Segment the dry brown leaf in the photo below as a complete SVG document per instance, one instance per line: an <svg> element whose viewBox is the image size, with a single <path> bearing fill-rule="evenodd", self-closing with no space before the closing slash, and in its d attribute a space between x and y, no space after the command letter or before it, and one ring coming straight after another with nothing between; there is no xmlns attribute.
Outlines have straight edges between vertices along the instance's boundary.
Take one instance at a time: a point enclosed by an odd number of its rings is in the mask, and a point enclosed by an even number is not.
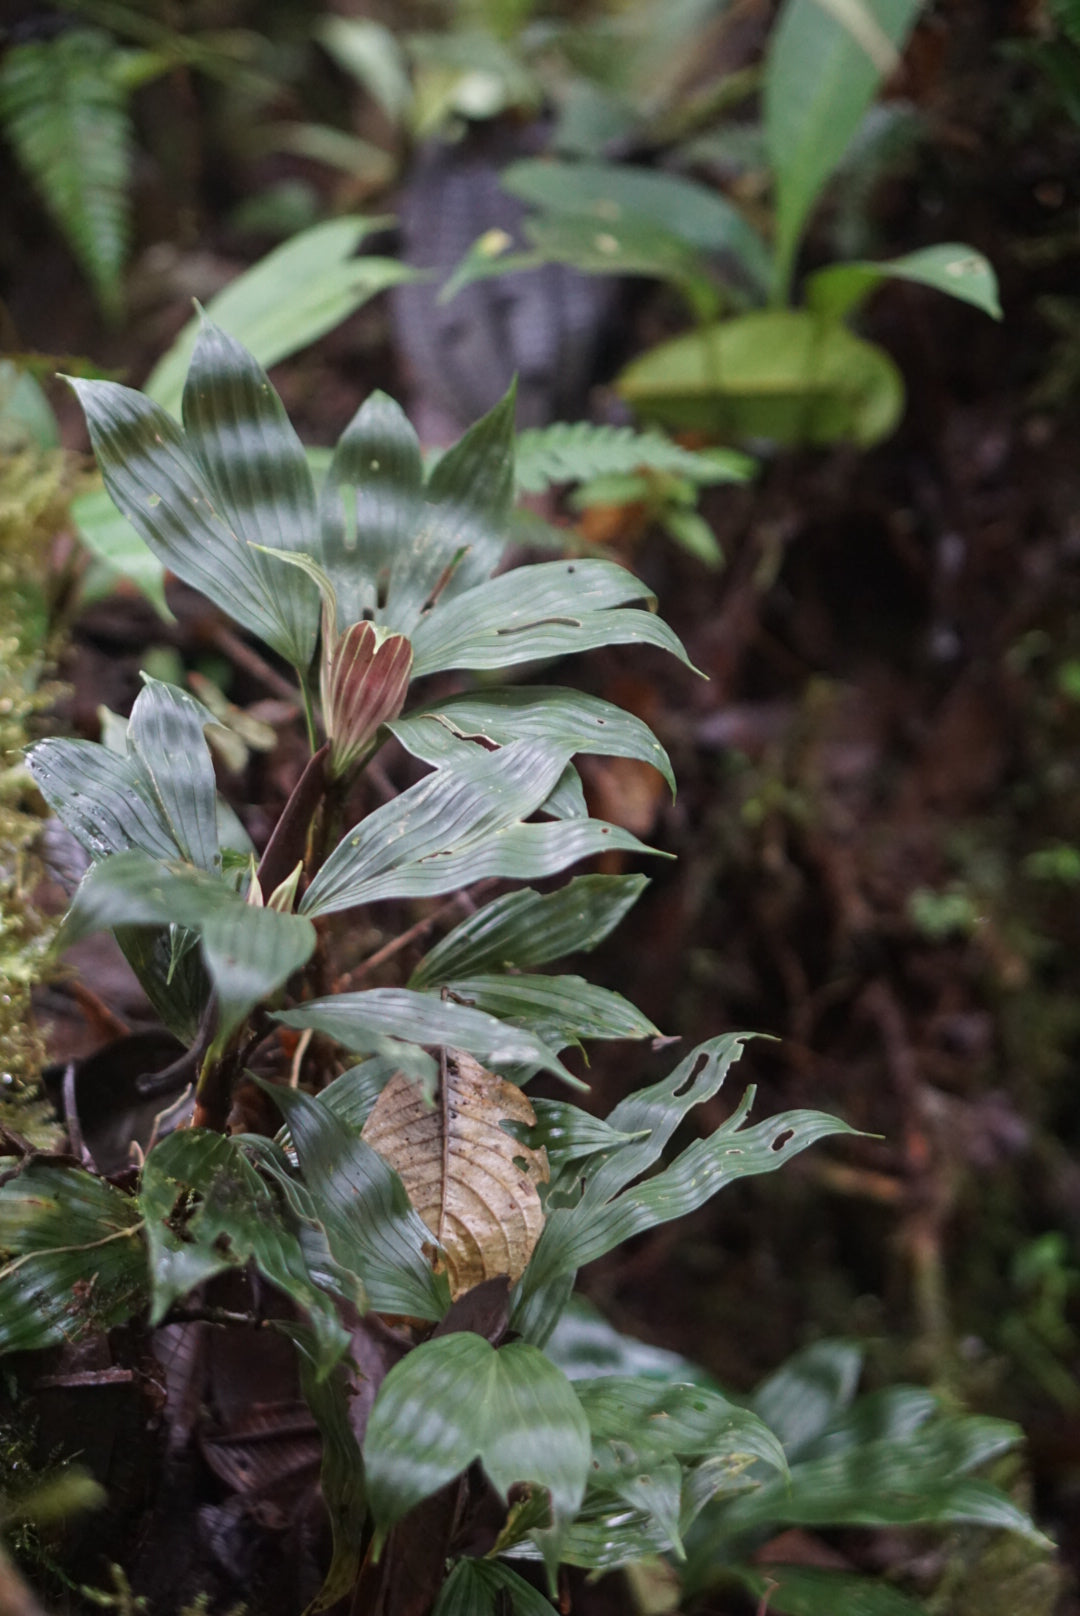
<svg viewBox="0 0 1080 1616"><path fill-rule="evenodd" d="M514 1282L524 1271L543 1227L543 1212L536 1185L550 1178L546 1154L521 1144L499 1125L504 1121L535 1125L535 1112L524 1094L461 1051L447 1051L439 1097L435 1106L425 1105L419 1086L396 1074L380 1095L363 1130L363 1138L397 1170L416 1209L445 1251L451 1293L454 1298L485 1280L506 1274Z"/></svg>

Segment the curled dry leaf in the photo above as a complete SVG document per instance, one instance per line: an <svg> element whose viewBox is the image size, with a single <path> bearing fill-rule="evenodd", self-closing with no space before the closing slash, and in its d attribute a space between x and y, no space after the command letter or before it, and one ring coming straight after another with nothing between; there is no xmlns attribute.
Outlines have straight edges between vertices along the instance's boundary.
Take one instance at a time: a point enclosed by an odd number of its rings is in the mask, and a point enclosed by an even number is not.
<svg viewBox="0 0 1080 1616"><path fill-rule="evenodd" d="M448 1050L437 1105L426 1105L420 1087L397 1073L381 1094L363 1130L363 1138L397 1170L413 1204L443 1249L453 1298L485 1280L504 1275L515 1281L524 1271L543 1227L543 1213L537 1185L550 1177L546 1153L520 1144L500 1125L505 1121L535 1125L535 1113L526 1095L463 1052Z"/></svg>

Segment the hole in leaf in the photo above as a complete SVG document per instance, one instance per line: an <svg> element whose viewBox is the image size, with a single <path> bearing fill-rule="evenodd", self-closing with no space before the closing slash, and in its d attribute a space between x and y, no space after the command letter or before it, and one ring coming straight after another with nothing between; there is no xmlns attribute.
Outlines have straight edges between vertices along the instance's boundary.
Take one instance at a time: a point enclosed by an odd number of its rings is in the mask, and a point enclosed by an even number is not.
<svg viewBox="0 0 1080 1616"><path fill-rule="evenodd" d="M672 1091L677 1096L686 1093L697 1080L708 1063L709 1057L704 1052L699 1055L686 1079Z"/></svg>
<svg viewBox="0 0 1080 1616"><path fill-rule="evenodd" d="M789 1141L794 1137L794 1129L787 1129L776 1137L772 1142L771 1148L775 1151L782 1150Z"/></svg>

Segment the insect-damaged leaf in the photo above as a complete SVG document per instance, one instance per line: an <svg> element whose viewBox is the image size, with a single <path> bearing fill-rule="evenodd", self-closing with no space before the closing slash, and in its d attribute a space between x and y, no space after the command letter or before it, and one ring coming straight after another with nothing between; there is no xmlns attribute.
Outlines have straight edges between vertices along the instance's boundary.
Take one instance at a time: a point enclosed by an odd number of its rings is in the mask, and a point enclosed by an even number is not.
<svg viewBox="0 0 1080 1616"><path fill-rule="evenodd" d="M519 1089L495 1076L462 1051L448 1051L437 1105L426 1104L420 1088L397 1075L383 1090L363 1130L363 1138L398 1171L412 1202L443 1248L453 1298L487 1279L506 1274L513 1282L524 1272L542 1228L543 1216L537 1184L548 1179L546 1155L518 1142L501 1126L504 1121L535 1125L533 1107Z"/></svg>

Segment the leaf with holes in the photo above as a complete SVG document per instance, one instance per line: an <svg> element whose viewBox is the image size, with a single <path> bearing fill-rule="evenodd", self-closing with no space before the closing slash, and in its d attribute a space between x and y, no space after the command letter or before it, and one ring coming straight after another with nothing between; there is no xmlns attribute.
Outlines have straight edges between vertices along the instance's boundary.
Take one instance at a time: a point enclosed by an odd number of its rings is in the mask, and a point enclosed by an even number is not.
<svg viewBox="0 0 1080 1616"><path fill-rule="evenodd" d="M854 1131L838 1119L814 1112L789 1112L747 1129L742 1126L754 1093L749 1091L731 1118L710 1136L694 1141L663 1170L640 1182L633 1182L656 1163L679 1123L694 1107L717 1094L747 1035L729 1034L700 1045L665 1080L624 1099L606 1119L616 1131L627 1133L647 1132L641 1143L626 1144L592 1163L579 1199L574 1205L551 1210L532 1262L518 1289L513 1324L524 1337L543 1343L552 1329L565 1298L568 1280L577 1270L638 1233L696 1209L730 1181L774 1170L796 1153L830 1135Z"/></svg>
<svg viewBox="0 0 1080 1616"><path fill-rule="evenodd" d="M498 1078L461 1050L448 1050L436 1105L427 1104L419 1088L398 1075L383 1089L364 1127L363 1138L396 1169L413 1203L444 1253L452 1299L486 1280L505 1274L514 1282L525 1269L542 1228L543 1216L537 1185L548 1180L546 1156L517 1141L501 1126L506 1120L528 1126L536 1122L532 1106L520 1090Z"/></svg>
<svg viewBox="0 0 1080 1616"><path fill-rule="evenodd" d="M474 1008L511 1025L529 1030L553 1049L560 1049L585 1039L641 1039L659 1036L659 1029L622 996L589 983L581 977L508 974L479 974L451 980L446 986L455 1001Z"/></svg>

